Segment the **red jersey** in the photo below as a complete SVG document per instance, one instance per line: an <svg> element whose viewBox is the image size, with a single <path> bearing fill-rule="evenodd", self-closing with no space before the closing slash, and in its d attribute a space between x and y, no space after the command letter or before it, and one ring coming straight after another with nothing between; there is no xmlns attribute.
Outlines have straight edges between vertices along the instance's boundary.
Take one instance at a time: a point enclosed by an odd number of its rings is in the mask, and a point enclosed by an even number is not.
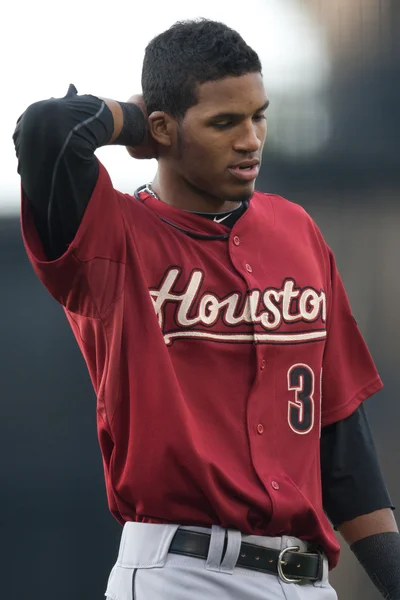
<svg viewBox="0 0 400 600"><path fill-rule="evenodd" d="M230 230L225 225L170 206L143 192L139 200L115 190L105 169L100 165L99 178L78 232L65 255L54 261L47 262L26 202L23 198L22 221L25 245L35 271L52 295L62 304L85 359L97 397L98 430L110 509L120 522L135 521L235 528L246 534L274 536L291 535L317 543L327 552L332 568L337 563L339 547L322 505L319 445L321 427L346 418L368 397L383 387L352 313L332 254L314 222L301 207L277 196L255 192L245 213Z"/></svg>

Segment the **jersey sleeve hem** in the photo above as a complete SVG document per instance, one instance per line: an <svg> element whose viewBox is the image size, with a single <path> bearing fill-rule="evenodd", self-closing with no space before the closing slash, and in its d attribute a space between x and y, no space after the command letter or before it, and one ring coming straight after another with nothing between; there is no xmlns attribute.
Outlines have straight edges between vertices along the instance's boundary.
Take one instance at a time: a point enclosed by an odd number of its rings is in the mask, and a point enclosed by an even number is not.
<svg viewBox="0 0 400 600"><path fill-rule="evenodd" d="M345 404L334 410L322 415L322 419L321 426L324 427L344 419L351 415L360 405L364 401L379 391L383 388L383 383L380 377L378 376L359 391Z"/></svg>
<svg viewBox="0 0 400 600"><path fill-rule="evenodd" d="M126 224L124 216L125 205L123 196L113 188L109 174L99 160L99 171L96 184L75 236L66 250L61 256L53 260L48 259L35 224L27 198L22 190L21 225L22 235L26 251L35 273L53 297L69 311L86 317L99 318L104 315L121 292L124 280L124 267L126 260Z"/></svg>
<svg viewBox="0 0 400 600"><path fill-rule="evenodd" d="M93 217L92 213L100 209L92 199L100 195L104 188L113 189L108 173L99 160L99 171L97 180L87 207L75 236L64 253L56 259L48 260L44 251L43 246L34 223L27 198L21 184L21 226L23 239L26 250L29 256L37 266L44 266L59 265L69 259L72 254L77 254L77 251L81 244L82 237L86 234L87 227L87 223L91 221ZM74 259L78 262L88 260L94 257L81 257L76 255ZM110 258L107 255L102 258Z"/></svg>

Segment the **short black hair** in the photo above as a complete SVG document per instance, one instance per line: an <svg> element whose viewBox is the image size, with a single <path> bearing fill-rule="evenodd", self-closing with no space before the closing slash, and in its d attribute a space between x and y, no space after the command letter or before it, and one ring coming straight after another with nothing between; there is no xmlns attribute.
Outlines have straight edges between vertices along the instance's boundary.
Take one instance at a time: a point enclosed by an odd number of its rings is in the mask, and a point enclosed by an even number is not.
<svg viewBox="0 0 400 600"><path fill-rule="evenodd" d="M144 100L148 113L158 110L166 112L177 119L183 118L187 110L198 102L196 91L197 85L210 81L215 81L230 76L241 76L248 73L261 72L262 68L258 55L243 39L240 34L223 23L206 19L198 19L177 22L167 30L152 39L146 48L142 72L142 89Z"/></svg>

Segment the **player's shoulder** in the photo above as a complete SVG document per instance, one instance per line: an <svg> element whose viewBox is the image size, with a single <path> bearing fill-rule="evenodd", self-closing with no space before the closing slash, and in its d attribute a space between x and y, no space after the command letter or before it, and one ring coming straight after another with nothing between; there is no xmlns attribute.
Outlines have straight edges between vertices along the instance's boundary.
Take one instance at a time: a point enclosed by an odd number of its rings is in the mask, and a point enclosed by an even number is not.
<svg viewBox="0 0 400 600"><path fill-rule="evenodd" d="M272 212L275 232L281 234L302 236L303 241L315 243L317 248L326 256L327 252L327 245L323 236L318 226L310 214L299 204L276 194L267 193L255 191L252 198L255 210L261 212L265 210Z"/></svg>
<svg viewBox="0 0 400 600"><path fill-rule="evenodd" d="M275 194L263 192L256 190L253 195L252 202L260 209L267 204L271 206L276 216L280 216L281 215L285 217L290 216L310 222L314 222L312 218L300 204L287 199L282 196Z"/></svg>

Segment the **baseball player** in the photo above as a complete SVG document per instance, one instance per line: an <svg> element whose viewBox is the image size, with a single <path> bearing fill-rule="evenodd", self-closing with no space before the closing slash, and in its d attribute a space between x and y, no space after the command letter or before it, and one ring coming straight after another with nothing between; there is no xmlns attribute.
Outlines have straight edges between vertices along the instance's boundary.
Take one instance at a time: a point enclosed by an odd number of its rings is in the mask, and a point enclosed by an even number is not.
<svg viewBox="0 0 400 600"><path fill-rule="evenodd" d="M336 566L340 550L332 526L340 531L386 599L400 600L400 539L361 402L381 389L382 383L354 319L333 256L314 222L302 208L280 197L254 191L267 131L266 112L268 104L258 56L235 31L218 22L198 20L177 23L148 43L142 73L143 96L135 96L127 103L79 94L72 84L64 98L44 100L31 105L19 119L14 137L22 184L22 222L24 243L35 272L64 310L87 364L97 397L97 422L110 510L124 527L118 558L109 578L106 595L110 600L212 600L333 600L337 596L329 582L328 571ZM131 195L116 191L105 168L95 157L95 149L106 144L125 145L136 159L158 157L158 170L154 180Z"/></svg>

